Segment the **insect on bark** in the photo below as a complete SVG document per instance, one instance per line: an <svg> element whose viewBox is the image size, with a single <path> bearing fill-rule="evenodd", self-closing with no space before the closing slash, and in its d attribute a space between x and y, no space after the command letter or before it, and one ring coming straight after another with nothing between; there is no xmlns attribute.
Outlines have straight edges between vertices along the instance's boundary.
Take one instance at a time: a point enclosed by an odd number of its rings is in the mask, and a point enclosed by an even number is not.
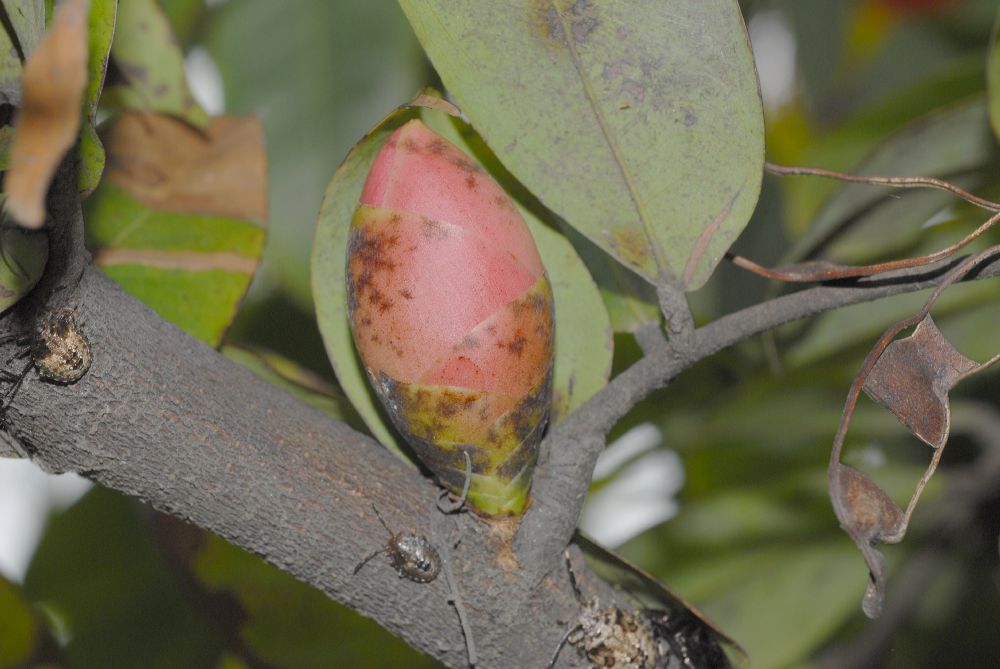
<svg viewBox="0 0 1000 669"><path fill-rule="evenodd" d="M364 558L353 570L353 574L357 574L368 562L379 554L386 553L393 568L400 576L419 583L427 583L436 579L441 569L441 559L436 549L424 536L405 532L393 533L373 504L373 510L390 537L387 545Z"/></svg>
<svg viewBox="0 0 1000 669"><path fill-rule="evenodd" d="M92 364L92 354L90 344L77 322L74 311L69 308L60 308L42 318L36 329L29 334L12 335L0 340L0 344L16 340L25 347L9 359L8 363L17 358L29 357L29 361L19 373L0 371L0 379L14 384L3 397L2 408L9 406L31 368L35 366L41 379L49 382L66 385L76 382L86 374Z"/></svg>

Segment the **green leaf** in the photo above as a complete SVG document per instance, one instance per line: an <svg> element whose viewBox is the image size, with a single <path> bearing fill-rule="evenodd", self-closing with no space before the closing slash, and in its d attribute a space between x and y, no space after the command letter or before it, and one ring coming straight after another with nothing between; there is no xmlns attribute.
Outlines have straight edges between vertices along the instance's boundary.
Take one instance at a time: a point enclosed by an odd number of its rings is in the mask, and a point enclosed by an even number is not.
<svg viewBox="0 0 1000 669"><path fill-rule="evenodd" d="M184 68L184 57L165 15L155 0L128 0L119 7L115 38L111 47L114 60L129 86L115 88L113 97L118 104L127 108L156 111L177 116L197 127L206 127L210 118L193 97L187 83Z"/></svg>
<svg viewBox="0 0 1000 669"><path fill-rule="evenodd" d="M149 207L119 187L111 180L105 179L85 203L86 240L97 264L127 291L154 309L164 318L210 345L217 345L230 324L247 289L263 249L266 231L256 223L232 217L178 213Z"/></svg>
<svg viewBox="0 0 1000 669"><path fill-rule="evenodd" d="M82 193L88 194L97 186L105 165L105 152L96 130L98 104L104 84L115 27L118 0L91 0L88 21L88 82L84 100L84 122L82 126L79 149L79 188Z"/></svg>
<svg viewBox="0 0 1000 669"><path fill-rule="evenodd" d="M995 136L1000 138L1000 40L997 39L1000 32L1000 12L998 10L991 36L987 60L987 87L989 118Z"/></svg>
<svg viewBox="0 0 1000 669"><path fill-rule="evenodd" d="M11 160L11 151L13 143L14 133L14 127L9 125L0 126L0 171L5 171L10 168Z"/></svg>
<svg viewBox="0 0 1000 669"><path fill-rule="evenodd" d="M916 82L913 86L863 110L803 146L797 162L842 171L849 171L888 136L909 122L934 110L966 99L981 92L984 73L982 58L977 55L951 64L941 71L934 72ZM789 221L785 224L796 239L806 231L824 201L840 184L834 180L811 178L783 178L780 182L786 194ZM802 140L795 139L796 149Z"/></svg>
<svg viewBox="0 0 1000 669"><path fill-rule="evenodd" d="M25 58L31 53L39 40L46 27L45 22L45 4L40 0L3 0L2 5L16 34L17 39Z"/></svg>
<svg viewBox="0 0 1000 669"><path fill-rule="evenodd" d="M347 237L352 216L371 163L386 137L397 127L416 116L475 158L513 195L516 204L530 226L552 284L556 310L556 330L554 388L554 416L556 421L584 402L606 384L612 355L610 326L600 296L585 267L568 241L552 228L552 216L509 176L495 170L499 166L472 129L453 120L448 104L434 97L423 96L412 104L436 105L436 110L405 105L387 117L357 144L334 175L328 187L318 221L312 261L313 289L318 321L328 354L341 386L376 438L388 447L399 452L399 441L369 385L364 369L355 350L347 318L345 274Z"/></svg>
<svg viewBox="0 0 1000 669"><path fill-rule="evenodd" d="M0 313L14 304L31 290L40 278L44 270L48 255L48 237L46 232L29 230L11 226L0 228Z"/></svg>
<svg viewBox="0 0 1000 669"><path fill-rule="evenodd" d="M0 103L10 104L14 106L20 106L22 93L20 80L22 72L22 62L15 44L15 37L10 34L7 29L0 29ZM4 9L9 13L13 13L22 16L14 5L23 3L8 2L3 3Z"/></svg>
<svg viewBox="0 0 1000 669"><path fill-rule="evenodd" d="M500 159L542 202L597 244L652 282L663 272L690 289L701 286L749 219L759 194L763 154L763 118L753 61L738 4L730 0L604 0L520 0L512 3L487 0L401 0L401 5L444 82Z"/></svg>
<svg viewBox="0 0 1000 669"><path fill-rule="evenodd" d="M742 554L719 560L704 559L685 572L671 573L671 583L678 591L691 598L713 621L744 646L755 669L778 669L806 659L823 642L829 639L848 620L859 615L859 606L866 580L865 567L857 558L855 549L844 541L829 541L805 546L777 546L740 551Z"/></svg>
<svg viewBox="0 0 1000 669"><path fill-rule="evenodd" d="M28 666L36 646L41 637L41 626L29 602L14 584L0 576L0 669L11 669Z"/></svg>
<svg viewBox="0 0 1000 669"><path fill-rule="evenodd" d="M184 598L175 570L170 568L160 553L148 525L131 499L97 486L71 508L52 517L29 568L24 585L25 594L65 623L69 643L64 647L68 667L143 667L147 669L168 669L210 666L221 650L221 642L213 635L210 621Z"/></svg>
<svg viewBox="0 0 1000 669"><path fill-rule="evenodd" d="M646 281L595 245L568 225L561 226L566 237L572 243L600 290L614 332L633 332L642 325L660 322L660 310L655 292L651 284Z"/></svg>
<svg viewBox="0 0 1000 669"><path fill-rule="evenodd" d="M997 157L996 142L990 135L985 102L980 96L945 109L936 111L912 122L877 146L853 173L863 175L932 176L947 178L981 167ZM893 196L889 189L865 184L851 183L841 187L826 202L806 233L786 256L786 261L793 262L811 255L847 222L881 200Z"/></svg>
<svg viewBox="0 0 1000 669"><path fill-rule="evenodd" d="M438 667L438 663L418 653L383 630L373 621L364 618L289 575L210 534L205 534L205 542L192 561L192 569L199 581L212 592L228 594L236 599L247 616L240 629L240 635L256 657L268 665L288 669L310 669L314 667Z"/></svg>

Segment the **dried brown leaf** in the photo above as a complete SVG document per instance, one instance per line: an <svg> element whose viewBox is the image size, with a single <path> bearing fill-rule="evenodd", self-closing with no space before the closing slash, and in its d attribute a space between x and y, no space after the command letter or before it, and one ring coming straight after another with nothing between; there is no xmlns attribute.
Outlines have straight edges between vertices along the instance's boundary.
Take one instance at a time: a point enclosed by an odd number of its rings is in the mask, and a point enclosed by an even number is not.
<svg viewBox="0 0 1000 669"><path fill-rule="evenodd" d="M45 196L52 177L63 156L73 146L81 125L81 105L87 81L87 23L89 0L65 0L58 5L51 25L25 63L22 79L23 100L17 121L10 168L4 182L7 210L18 223L29 228L40 228L45 219Z"/></svg>
<svg viewBox="0 0 1000 669"><path fill-rule="evenodd" d="M840 464L838 493L837 500L841 509L845 512L844 517L840 518L842 524L849 519L849 526L844 528L857 540L869 542L892 542L900 530L903 519L903 512L896 502L880 487L863 473L846 465Z"/></svg>
<svg viewBox="0 0 1000 669"><path fill-rule="evenodd" d="M960 353L942 334L929 314L916 327L912 336L891 342L881 355L864 382L863 388L872 399L891 412L919 438L934 448L941 448L948 439L950 420L948 393L959 381L981 369L981 365Z"/></svg>
<svg viewBox="0 0 1000 669"><path fill-rule="evenodd" d="M224 116L214 117L207 128L199 130L176 118L164 114L141 112L125 112L101 135L109 155L106 177L151 208L184 213L225 215L263 223L267 216L267 169L263 130L258 120L247 117Z"/></svg>
<svg viewBox="0 0 1000 669"><path fill-rule="evenodd" d="M878 617L883 607L887 569L884 555L874 547L881 542L894 543L900 541L905 531L905 518L901 509L882 488L864 474L846 465L837 464L833 471L835 485L831 486L831 495L835 511L841 525L861 550L870 572L869 582L863 602L863 611L871 618Z"/></svg>

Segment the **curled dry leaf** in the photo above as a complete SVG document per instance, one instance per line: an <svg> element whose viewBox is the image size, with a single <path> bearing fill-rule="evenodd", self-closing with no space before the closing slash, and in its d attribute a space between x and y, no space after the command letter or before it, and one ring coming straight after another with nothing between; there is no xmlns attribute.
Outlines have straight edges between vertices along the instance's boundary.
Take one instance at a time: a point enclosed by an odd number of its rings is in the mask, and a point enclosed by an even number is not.
<svg viewBox="0 0 1000 669"><path fill-rule="evenodd" d="M52 24L26 62L22 79L23 100L16 126L10 169L5 177L4 190L7 195L6 207L12 218L25 227L38 229L45 221L45 196L52 177L63 156L75 141L81 122L81 106L87 79L87 32L88 0L65 0L58 5Z"/></svg>
<svg viewBox="0 0 1000 669"><path fill-rule="evenodd" d="M886 562L883 554L873 547L879 543L894 543L901 540L903 530L903 512L885 491L864 474L848 466L838 463L833 471L831 485L831 494L835 511L841 525L862 551L870 572L870 579L863 603L863 610L870 618L878 617L882 608L887 575Z"/></svg>
<svg viewBox="0 0 1000 669"><path fill-rule="evenodd" d="M891 343L881 355L863 384L863 388L871 398L890 411L919 438L934 448L941 448L947 440L950 421L948 393L960 380L982 369L981 365L961 354L942 334L928 314L917 326L911 336Z"/></svg>
<svg viewBox="0 0 1000 669"><path fill-rule="evenodd" d="M834 442L829 471L829 484L832 503L840 524L862 551L870 571L870 581L862 606L866 615L873 618L880 615L884 600L886 573L885 557L873 547L879 543L895 543L902 540L919 497L936 470L948 437L950 420L949 390L961 380L990 366L1000 358L1000 354L981 364L966 358L944 337L930 316L930 309L946 288L963 277L984 261L1000 253L1000 245L968 257L948 274L917 314L894 324L884 333L866 359L851 388ZM862 473L841 464L840 460L847 429L862 388L878 403L890 411L920 439L934 448L932 460L917 484L904 513L883 489ZM913 335L893 341L900 332L915 326Z"/></svg>
<svg viewBox="0 0 1000 669"><path fill-rule="evenodd" d="M262 126L256 119L248 117L216 116L205 129L200 131L173 117L157 113L125 112L101 135L109 155L107 177L149 207L183 213L216 214L262 222L267 218L267 167Z"/></svg>

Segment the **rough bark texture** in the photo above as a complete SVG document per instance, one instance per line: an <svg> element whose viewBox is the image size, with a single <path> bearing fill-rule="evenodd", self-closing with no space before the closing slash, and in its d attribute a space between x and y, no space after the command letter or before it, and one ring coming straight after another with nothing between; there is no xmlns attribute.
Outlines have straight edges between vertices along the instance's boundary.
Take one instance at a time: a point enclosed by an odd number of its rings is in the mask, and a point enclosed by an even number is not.
<svg viewBox="0 0 1000 669"><path fill-rule="evenodd" d="M91 265L81 243L82 223L73 180L63 171L51 197L52 251L49 272L32 300L0 320L0 335L29 328L37 312L67 305L76 307L93 350L93 364L87 376L69 387L44 383L32 371L5 418L17 442L0 443L0 452L16 444L49 472L75 471L211 531L252 552L372 618L420 650L453 667L467 667L466 646L444 577L424 585L399 578L384 560L375 560L354 576L353 569L363 557L386 542L385 530L371 511L374 502L392 529L416 532L447 548L458 589L470 618L481 667L542 667L579 611L560 557L571 537L597 455L602 451L607 430L637 402L697 361L725 347L780 324L837 307L934 285L946 270L943 266L841 285L807 289L725 317L694 331L680 351L661 336L643 337L644 358L613 381L544 440L531 505L521 524L489 524L465 514L445 516L435 508L438 489L367 437L281 392L182 332L127 295ZM614 596L588 573L579 574L585 591L609 601ZM564 649L557 666L583 666L578 653ZM980 271L979 278L1000 273L996 259Z"/></svg>

